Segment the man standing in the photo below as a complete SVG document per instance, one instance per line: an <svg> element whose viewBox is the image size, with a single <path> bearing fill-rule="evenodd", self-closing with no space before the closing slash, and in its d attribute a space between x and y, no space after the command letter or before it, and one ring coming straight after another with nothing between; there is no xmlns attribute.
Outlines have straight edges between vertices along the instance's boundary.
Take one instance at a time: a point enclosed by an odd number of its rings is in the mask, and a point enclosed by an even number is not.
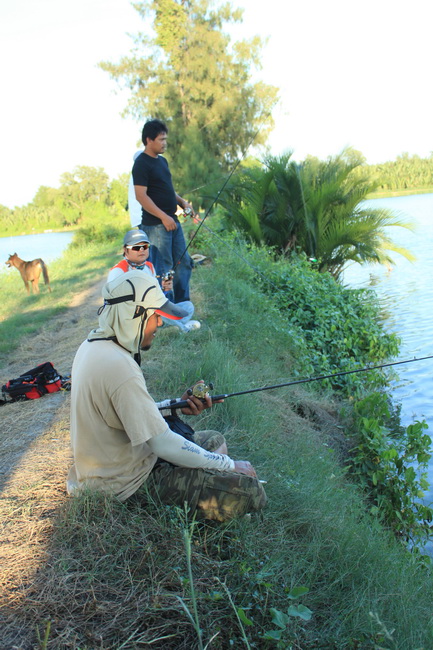
<svg viewBox="0 0 433 650"><path fill-rule="evenodd" d="M177 206L192 210L192 206L175 192L170 171L166 159L161 155L166 150L168 129L163 122L155 119L145 123L142 132L142 140L145 147L144 152L136 158L132 171L136 197L142 208L142 228L148 235L151 245L150 260L154 265L157 275L163 277L170 269L175 271L173 282L173 294L167 296L176 303L190 300L189 285L192 267L192 260L188 253L182 228L176 215Z"/></svg>

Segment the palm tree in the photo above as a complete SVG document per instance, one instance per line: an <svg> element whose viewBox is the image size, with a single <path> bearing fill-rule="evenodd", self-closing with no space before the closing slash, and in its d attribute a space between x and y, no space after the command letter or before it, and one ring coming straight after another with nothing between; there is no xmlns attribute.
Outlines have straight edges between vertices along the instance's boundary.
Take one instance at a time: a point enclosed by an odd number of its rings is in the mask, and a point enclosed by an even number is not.
<svg viewBox="0 0 433 650"><path fill-rule="evenodd" d="M302 205L301 194L299 190L299 182L294 165L290 160L291 151L279 157L267 157L262 165L256 165L245 167L231 179L217 201L225 210L230 224L234 225L256 243L260 243L275 247L285 252L296 248L296 234L301 228L302 218L300 217Z"/></svg>
<svg viewBox="0 0 433 650"><path fill-rule="evenodd" d="M366 197L376 189L376 184L364 171L359 155L351 149L346 149L342 153L323 162L316 159L307 159L301 167L300 176L304 192L305 223L307 236L304 243L304 249L307 255L316 259L319 271L329 271L337 280L348 260L360 263L372 262L394 264L389 251L397 252L412 261L414 257L410 252L392 242L385 229L391 226L411 228L412 224L404 222L388 210L369 207L365 203Z"/></svg>
<svg viewBox="0 0 433 650"><path fill-rule="evenodd" d="M275 247L286 256L292 251L302 251L316 260L319 271L329 271L337 280L348 260L360 263L371 262L393 264L389 251L397 252L409 259L414 259L410 252L394 244L384 230L389 226L412 227L387 210L371 208L364 203L367 195L376 189L376 184L364 172L363 161L359 153L347 148L339 155L323 161L310 157L300 164L291 161L291 152L278 157L267 156L261 167L253 167L245 169L233 179L218 201L230 216L230 221L255 242Z"/></svg>

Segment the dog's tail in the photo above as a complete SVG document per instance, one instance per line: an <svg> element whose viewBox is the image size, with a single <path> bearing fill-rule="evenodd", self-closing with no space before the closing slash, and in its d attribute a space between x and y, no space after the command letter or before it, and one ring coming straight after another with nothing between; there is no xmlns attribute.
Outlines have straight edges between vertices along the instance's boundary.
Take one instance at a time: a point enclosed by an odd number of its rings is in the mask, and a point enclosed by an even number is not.
<svg viewBox="0 0 433 650"><path fill-rule="evenodd" d="M39 262L41 266L44 280L44 282L47 286L50 293L51 292L51 288L49 283L49 279L47 267L43 260L39 258Z"/></svg>

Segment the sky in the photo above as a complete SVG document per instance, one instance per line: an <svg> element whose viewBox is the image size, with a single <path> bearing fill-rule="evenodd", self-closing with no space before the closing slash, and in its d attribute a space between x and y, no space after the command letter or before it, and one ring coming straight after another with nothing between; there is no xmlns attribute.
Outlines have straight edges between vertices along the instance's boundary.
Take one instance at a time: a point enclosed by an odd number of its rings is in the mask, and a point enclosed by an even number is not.
<svg viewBox="0 0 433 650"><path fill-rule="evenodd" d="M347 145L361 151L370 163L390 161L403 152L427 157L433 149L433 102L431 28L433 13L430 0L366 0L362 2L343 0L232 0L232 6L244 8L243 24L229 28L234 38L248 38L257 34L268 40L262 51L262 69L254 75L279 88L281 100L274 112L275 128L268 141L272 154L292 150L295 159L300 160L309 154L324 158L338 153ZM0 0L0 204L11 208L31 202L40 186L59 187L61 174L81 165L103 167L111 178L130 171L133 155L140 140L142 124L120 116L129 98L97 65L102 60L116 62L130 53L133 43L131 36L147 28L129 0Z"/></svg>

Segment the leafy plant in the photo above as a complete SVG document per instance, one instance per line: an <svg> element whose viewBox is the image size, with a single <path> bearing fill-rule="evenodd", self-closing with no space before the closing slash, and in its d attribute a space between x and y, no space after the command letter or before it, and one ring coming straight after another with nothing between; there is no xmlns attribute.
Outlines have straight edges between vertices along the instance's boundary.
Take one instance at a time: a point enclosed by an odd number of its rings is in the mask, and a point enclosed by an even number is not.
<svg viewBox="0 0 433 650"><path fill-rule="evenodd" d="M289 260L272 261L266 250L251 247L248 259L260 272L253 277L260 289L274 301L277 308L286 318L291 330L304 339L314 374L325 375L361 369L370 365L376 365L398 354L399 340L395 334L385 332L380 317L379 305L375 293L369 290L354 290L343 287L328 274L318 273L304 255L294 256ZM387 384L387 376L380 370L368 370L368 372L345 375L326 380L322 384L349 396L357 396L369 388L377 389Z"/></svg>
<svg viewBox="0 0 433 650"><path fill-rule="evenodd" d="M313 612L307 607L299 603L298 600L309 592L309 588L300 586L292 588L287 597L294 602L287 608L287 613L286 613L274 608L270 608L270 612L272 616L272 623L278 627L278 629L265 632L263 638L267 640L280 641L286 629L294 618L298 618L304 621L308 621L311 619ZM279 643L277 647L283 647Z"/></svg>
<svg viewBox="0 0 433 650"><path fill-rule="evenodd" d="M329 271L335 278L339 278L347 262L363 262L393 263L388 251L394 251L411 260L415 257L407 250L394 244L386 233L388 226L413 227L410 223L403 222L388 210L374 208L364 203L365 198L377 187L364 166L360 153L346 148L341 154L323 161L309 156L301 165L290 160L290 153L277 157L269 156L264 159L262 167L245 168L232 180L218 200L226 210L230 227L233 223L255 243L275 247L280 254L304 253L315 261L320 272Z"/></svg>
<svg viewBox="0 0 433 650"><path fill-rule="evenodd" d="M352 456L349 463L349 469L366 492L373 504L370 511L395 533L404 543L419 544L426 541L431 533L431 523L433 519L433 509L421 502L428 485L426 468L430 457L431 437L424 432L428 427L424 421L417 421L407 427L396 431L389 429L390 412L386 394L374 393L354 405L355 416L354 429L357 442L352 450Z"/></svg>

